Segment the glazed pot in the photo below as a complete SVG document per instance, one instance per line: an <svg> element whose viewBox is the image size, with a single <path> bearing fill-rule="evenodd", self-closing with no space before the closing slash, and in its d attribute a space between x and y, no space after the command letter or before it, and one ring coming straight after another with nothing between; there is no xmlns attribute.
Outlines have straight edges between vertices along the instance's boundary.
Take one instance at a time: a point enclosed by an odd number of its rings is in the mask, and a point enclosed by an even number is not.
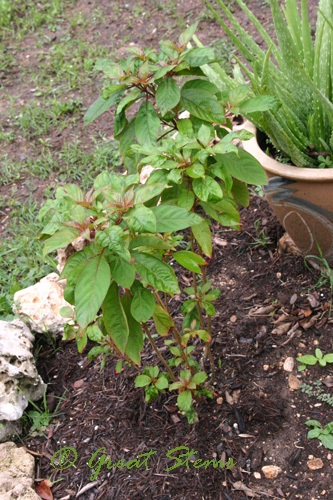
<svg viewBox="0 0 333 500"><path fill-rule="evenodd" d="M243 142L243 148L257 159L268 174L269 183L263 187L268 203L291 238L304 255L319 255L317 244L319 246L323 255L331 267L333 266L333 168L324 169L310 168L301 168L279 162L266 155L258 143L258 136L256 127L248 121L244 121L243 127L254 134L254 138Z"/></svg>

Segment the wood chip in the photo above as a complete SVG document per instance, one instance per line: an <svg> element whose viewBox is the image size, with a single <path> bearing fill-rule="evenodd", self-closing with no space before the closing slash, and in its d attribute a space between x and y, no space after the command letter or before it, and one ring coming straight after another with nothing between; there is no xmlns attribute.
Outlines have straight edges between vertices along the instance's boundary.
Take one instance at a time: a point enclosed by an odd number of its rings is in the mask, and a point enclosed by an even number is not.
<svg viewBox="0 0 333 500"><path fill-rule="evenodd" d="M291 298L290 299L290 304L293 305L297 300L297 296L298 298L297 294L293 294Z"/></svg>
<svg viewBox="0 0 333 500"><path fill-rule="evenodd" d="M253 490L249 488L243 483L240 481L238 481L232 484L235 490L242 491L248 496L250 497L254 497L259 498L259 495Z"/></svg>
<svg viewBox="0 0 333 500"><path fill-rule="evenodd" d="M267 316L274 311L277 307L277 306L271 304L271 305L259 307L255 307L251 308L249 312L249 316Z"/></svg>
<svg viewBox="0 0 333 500"><path fill-rule="evenodd" d="M324 464L322 460L319 458L313 458L315 459L308 460L307 465L310 470L317 470L323 468Z"/></svg>
<svg viewBox="0 0 333 500"><path fill-rule="evenodd" d="M292 324L293 323L289 322L287 323L283 323L274 328L271 333L273 335L282 335L287 334L288 330L289 331Z"/></svg>
<svg viewBox="0 0 333 500"><path fill-rule="evenodd" d="M84 385L84 381L85 380L82 379L78 380L73 383L73 387L76 389L77 389L83 386Z"/></svg>
<svg viewBox="0 0 333 500"><path fill-rule="evenodd" d="M276 479L278 476L282 471L282 469L278 466L272 465L262 466L262 471L266 478L269 479Z"/></svg>
<svg viewBox="0 0 333 500"><path fill-rule="evenodd" d="M325 386L329 388L333 387L333 376L329 376L325 378L322 381Z"/></svg>

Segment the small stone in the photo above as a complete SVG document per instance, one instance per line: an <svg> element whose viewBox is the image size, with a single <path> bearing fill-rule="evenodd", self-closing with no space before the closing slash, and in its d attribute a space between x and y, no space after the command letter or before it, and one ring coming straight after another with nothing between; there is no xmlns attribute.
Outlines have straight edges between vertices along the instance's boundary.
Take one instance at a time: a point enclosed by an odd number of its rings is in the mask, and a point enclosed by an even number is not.
<svg viewBox="0 0 333 500"><path fill-rule="evenodd" d="M268 371L269 369L269 364L268 366L267 364L263 366L264 371Z"/></svg>
<svg viewBox="0 0 333 500"><path fill-rule="evenodd" d="M282 275L280 274L282 273L278 272L277 271L276 276L279 280L280 279Z"/></svg>
<svg viewBox="0 0 333 500"><path fill-rule="evenodd" d="M233 323L237 322L237 316L236 315L232 315L230 318L230 321Z"/></svg>
<svg viewBox="0 0 333 500"><path fill-rule="evenodd" d="M282 471L282 469L278 466L272 465L262 466L263 475L264 474L266 478L270 479L274 479L278 477L278 476Z"/></svg>
<svg viewBox="0 0 333 500"><path fill-rule="evenodd" d="M59 276L55 273L51 273L42 279L37 283L25 289L17 291L14 295L14 303L17 303L16 312L23 314L26 318L32 331L40 333L47 332L55 336L63 335L64 327L68 320L60 316L59 312L62 307L72 307L64 298L64 283L59 281Z"/></svg>
<svg viewBox="0 0 333 500"><path fill-rule="evenodd" d="M313 458L315 459L308 460L307 465L310 470L317 470L323 468L324 464L322 460L319 458Z"/></svg>
<svg viewBox="0 0 333 500"><path fill-rule="evenodd" d="M295 376L291 374L288 381L289 382L289 386L290 390L298 390L300 386L300 380Z"/></svg>
<svg viewBox="0 0 333 500"><path fill-rule="evenodd" d="M261 479L261 474L258 472L254 472L254 474L253 474L256 480L257 479Z"/></svg>
<svg viewBox="0 0 333 500"><path fill-rule="evenodd" d="M220 397L218 398L217 398L216 402L218 403L216 404L222 405L223 401L223 399L224 398Z"/></svg>
<svg viewBox="0 0 333 500"><path fill-rule="evenodd" d="M332 455L330 453L327 455L327 459L330 460L332 459Z"/></svg>
<svg viewBox="0 0 333 500"><path fill-rule="evenodd" d="M290 357L287 357L283 365L283 369L288 372L292 372L294 368L294 364L295 364L294 358Z"/></svg>

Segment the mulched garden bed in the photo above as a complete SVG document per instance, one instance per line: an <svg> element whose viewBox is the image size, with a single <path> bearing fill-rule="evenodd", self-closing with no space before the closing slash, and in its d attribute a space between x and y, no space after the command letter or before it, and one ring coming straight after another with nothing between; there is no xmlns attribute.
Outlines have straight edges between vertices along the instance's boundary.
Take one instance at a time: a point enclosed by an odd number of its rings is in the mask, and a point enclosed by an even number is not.
<svg viewBox="0 0 333 500"><path fill-rule="evenodd" d="M215 246L213 259L208 267L208 276L222 293L215 305L218 313L214 320L212 349L217 369L214 399L198 407L199 423L192 426L177 412L176 395L166 394L149 405L145 404L143 391L134 387L135 370L128 368L120 374L115 373L115 360L109 359L103 371L99 370L99 363L89 361L84 354L79 356L75 342L61 343L56 353L44 345L39 356L39 370L48 386L48 405L52 411L66 389L65 400L59 407L60 414L43 436L29 437L24 440L25 447L43 456L37 459L37 480L50 479L55 482L52 491L55 499L118 500L166 499L181 500L244 500L252 497L262 499L333 499L332 454L316 440L307 441L304 421L317 418L324 424L332 420L332 407L293 389L297 373L296 365L292 374L283 369L284 359L313 352L318 345L324 353L333 351L333 321L329 316L329 289L311 290L318 279L304 267L303 258L277 251L277 241L284 232L264 200L253 195L250 208L242 211L242 232L224 230L213 225ZM93 454L103 447L112 464L123 458L127 462L151 450L158 452L147 460L148 468L109 468L104 464L92 482L93 470L87 465ZM76 465L60 472L51 467L52 455L63 447L73 447L77 453ZM179 462L165 456L171 450L183 446L194 452L188 463L167 471ZM232 457L236 465L228 470L210 466L196 469L192 466L196 459L226 461ZM328 376L332 370L315 366L300 374L300 380L308 383ZM277 465L283 470L276 479L266 479L260 468L265 465ZM264 230L269 242L266 247L256 243L257 234L254 223L260 219L260 231ZM313 457L322 459L324 465L318 470L311 471L306 463ZM143 358L143 364L155 364L154 356L146 349ZM183 287L190 286L190 275L180 275ZM181 304L174 299L170 304L176 316ZM104 454L102 449L91 463L95 462Z"/></svg>

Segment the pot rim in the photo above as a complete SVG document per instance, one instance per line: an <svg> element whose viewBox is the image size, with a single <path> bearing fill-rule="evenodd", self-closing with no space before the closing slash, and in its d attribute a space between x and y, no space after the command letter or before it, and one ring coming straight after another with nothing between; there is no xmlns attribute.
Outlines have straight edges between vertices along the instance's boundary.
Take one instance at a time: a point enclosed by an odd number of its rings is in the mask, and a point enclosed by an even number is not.
<svg viewBox="0 0 333 500"><path fill-rule="evenodd" d="M314 182L319 182L328 181L333 182L333 168L324 169L314 168L303 168L281 163L268 156L260 147L257 140L257 128L252 122L245 120L242 125L243 128L253 133L254 137L247 141L242 141L242 145L243 149L254 156L258 160L265 170L272 174L294 180L300 180Z"/></svg>

